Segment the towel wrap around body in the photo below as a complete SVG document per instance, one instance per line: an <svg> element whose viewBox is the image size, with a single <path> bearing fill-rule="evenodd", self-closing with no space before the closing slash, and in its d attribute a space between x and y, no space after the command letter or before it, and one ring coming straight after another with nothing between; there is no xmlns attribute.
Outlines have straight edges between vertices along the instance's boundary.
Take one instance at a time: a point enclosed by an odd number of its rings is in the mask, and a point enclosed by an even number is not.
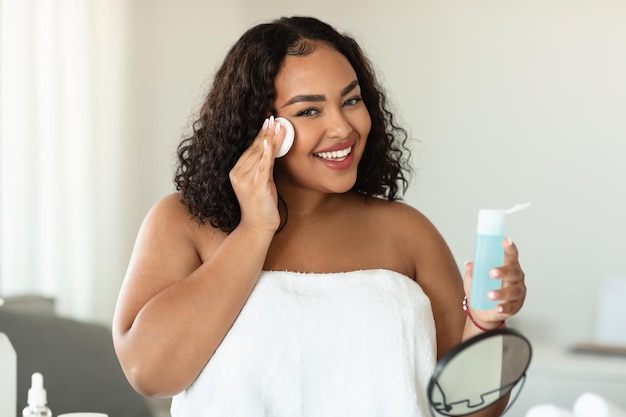
<svg viewBox="0 0 626 417"><path fill-rule="evenodd" d="M264 271L234 324L212 357L194 382L184 391L172 398L171 417L358 417L429 417L426 389L436 361L436 344L434 320L429 299L416 282L397 272L379 269L334 273L301 273L285 271Z"/></svg>

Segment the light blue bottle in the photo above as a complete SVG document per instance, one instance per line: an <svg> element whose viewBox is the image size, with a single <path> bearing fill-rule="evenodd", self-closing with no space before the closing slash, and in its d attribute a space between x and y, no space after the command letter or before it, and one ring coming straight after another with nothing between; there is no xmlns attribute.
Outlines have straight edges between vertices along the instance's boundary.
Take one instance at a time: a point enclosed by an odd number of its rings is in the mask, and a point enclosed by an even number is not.
<svg viewBox="0 0 626 417"><path fill-rule="evenodd" d="M502 266L504 261L504 250L503 246L505 217L507 213L505 210L497 209L485 209L479 210L476 241L470 304L472 308L480 310L490 310L496 307L499 302L490 300L487 296L488 292L492 290L499 290L501 287L501 280L492 278L488 273L492 268Z"/></svg>

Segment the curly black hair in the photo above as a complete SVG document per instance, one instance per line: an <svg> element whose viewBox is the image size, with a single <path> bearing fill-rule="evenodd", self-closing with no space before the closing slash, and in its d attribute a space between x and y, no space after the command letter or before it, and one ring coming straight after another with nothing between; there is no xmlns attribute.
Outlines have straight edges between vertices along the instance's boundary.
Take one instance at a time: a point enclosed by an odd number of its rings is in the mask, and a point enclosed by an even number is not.
<svg viewBox="0 0 626 417"><path fill-rule="evenodd" d="M405 130L395 125L393 116L387 105L387 99L375 76L372 64L352 37L338 32L331 26L315 18L295 16L282 18L255 26L244 33L228 52L223 63L215 74L207 96L201 107L198 118L193 124L193 134L180 143L177 150L178 162L174 182L189 213L201 223L209 221L212 226L228 233L235 229L241 218L240 207L229 179L229 173L243 152L250 146L257 134L259 127L268 114L276 114L273 104L275 97L275 80L287 55L301 56L309 54L315 49L315 42L324 42L345 56L355 70L364 103L371 117L371 128L363 155L358 167L357 179L351 191L367 197L383 197L390 201L399 199L408 186L410 152L406 145L408 136Z"/></svg>

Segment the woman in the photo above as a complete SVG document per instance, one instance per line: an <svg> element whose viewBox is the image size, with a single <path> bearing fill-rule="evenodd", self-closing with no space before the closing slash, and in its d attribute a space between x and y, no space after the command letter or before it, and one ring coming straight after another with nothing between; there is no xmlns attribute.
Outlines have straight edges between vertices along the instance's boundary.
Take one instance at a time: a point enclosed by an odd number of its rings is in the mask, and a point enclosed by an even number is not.
<svg viewBox="0 0 626 417"><path fill-rule="evenodd" d="M172 416L255 415L280 416L428 416L425 388L437 358L464 339L497 326L520 310L526 295L516 248L509 239L504 242L506 264L491 272L503 281L503 289L489 294L500 303L493 311L471 311L473 322L460 305L471 284L471 263L466 266L465 288L448 247L433 225L416 209L397 201L401 186L406 188L405 131L396 126L369 62L353 39L314 18L293 17L255 26L246 32L229 52L215 76L191 136L180 144L176 181L178 192L161 199L149 212L141 228L116 308L113 332L117 355L132 386L143 395L174 396ZM273 158L284 138L284 129L273 117L290 119L296 131L294 146L284 158Z"/></svg>

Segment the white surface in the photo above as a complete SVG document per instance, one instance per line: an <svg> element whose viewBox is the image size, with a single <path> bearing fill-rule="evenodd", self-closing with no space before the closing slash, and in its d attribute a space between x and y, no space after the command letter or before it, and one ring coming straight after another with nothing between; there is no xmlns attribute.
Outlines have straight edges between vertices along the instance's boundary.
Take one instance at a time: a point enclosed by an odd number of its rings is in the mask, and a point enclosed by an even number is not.
<svg viewBox="0 0 626 417"><path fill-rule="evenodd" d="M11 343L6 334L0 332L0 416L12 416L15 412L15 406L17 402L17 362L16 353Z"/></svg>
<svg viewBox="0 0 626 417"><path fill-rule="evenodd" d="M507 416L514 417L522 417L528 410L537 405L548 404L567 409L572 410L575 402L583 393L593 392L621 407L626 407L626 356L606 356L591 354L574 354L554 345L544 345L533 343L533 358L527 374L527 380L518 399Z"/></svg>
<svg viewBox="0 0 626 417"><path fill-rule="evenodd" d="M598 297L595 330L595 338L597 342L626 346L626 275L622 276L610 276L606 277L600 282L598 290Z"/></svg>

